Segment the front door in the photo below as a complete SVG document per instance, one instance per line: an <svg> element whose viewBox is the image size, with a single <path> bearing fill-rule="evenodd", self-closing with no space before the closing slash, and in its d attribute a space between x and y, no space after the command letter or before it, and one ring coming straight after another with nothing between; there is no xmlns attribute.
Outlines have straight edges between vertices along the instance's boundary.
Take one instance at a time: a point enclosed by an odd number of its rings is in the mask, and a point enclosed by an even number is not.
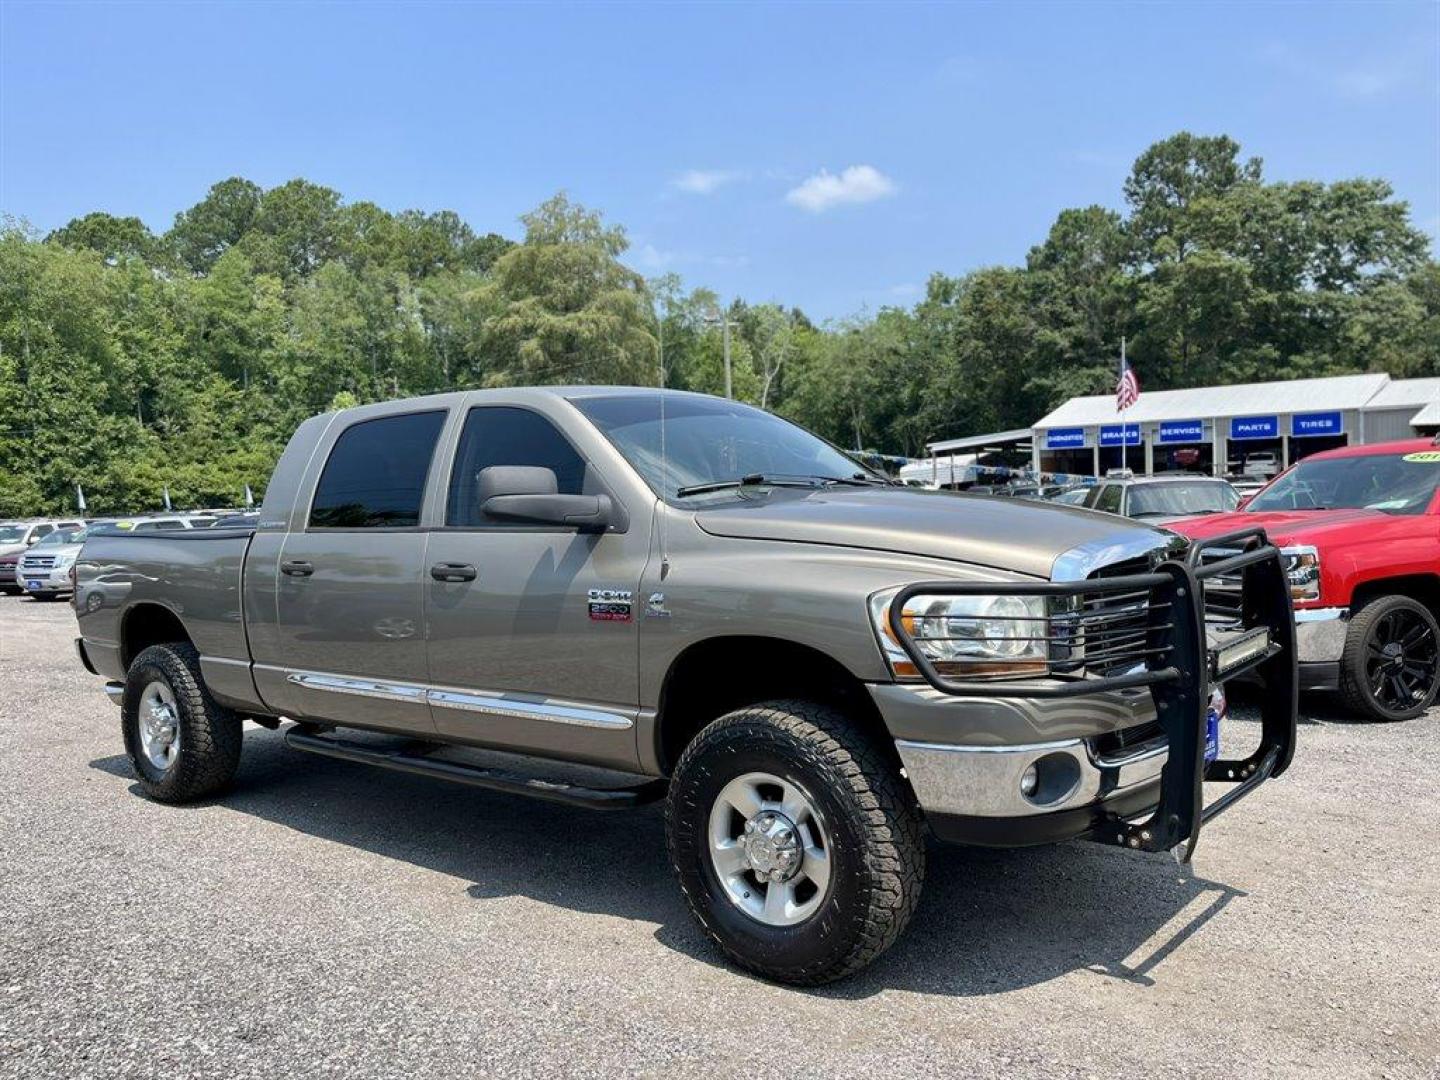
<svg viewBox="0 0 1440 1080"><path fill-rule="evenodd" d="M373 728L434 733L427 700L427 662L423 628L425 535L419 525L428 471L446 416L445 410L430 410L357 421L339 433L321 474L305 528L286 535L278 562L276 659L286 676L266 699L285 715Z"/></svg>
<svg viewBox="0 0 1440 1080"><path fill-rule="evenodd" d="M521 525L487 519L476 502L478 472L489 466L543 466L555 472L559 493L590 494L607 492L603 478L549 419L528 407L478 406L468 412L457 442L442 526L430 532L426 557L425 614L429 643L432 715L440 733L476 742L633 769L636 763L634 720L638 707L637 626L642 600L636 595L649 550L649 514L597 535L562 527Z"/></svg>

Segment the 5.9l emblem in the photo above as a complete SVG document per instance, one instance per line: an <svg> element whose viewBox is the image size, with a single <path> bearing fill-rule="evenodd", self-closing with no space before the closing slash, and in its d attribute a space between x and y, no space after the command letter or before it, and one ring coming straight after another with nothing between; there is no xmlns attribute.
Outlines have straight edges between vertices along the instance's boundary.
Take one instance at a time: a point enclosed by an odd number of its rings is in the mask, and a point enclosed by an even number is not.
<svg viewBox="0 0 1440 1080"><path fill-rule="evenodd" d="M630 621L632 617L633 603L633 595L631 590L610 589L589 589L588 594L588 607L589 619L597 621Z"/></svg>

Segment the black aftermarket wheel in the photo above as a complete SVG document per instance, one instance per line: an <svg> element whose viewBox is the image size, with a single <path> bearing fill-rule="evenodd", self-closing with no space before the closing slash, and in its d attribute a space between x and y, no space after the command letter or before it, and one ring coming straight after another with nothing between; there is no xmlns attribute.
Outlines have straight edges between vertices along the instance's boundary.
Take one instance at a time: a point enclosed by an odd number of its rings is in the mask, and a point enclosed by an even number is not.
<svg viewBox="0 0 1440 1080"><path fill-rule="evenodd" d="M1440 633L1435 617L1425 606L1405 596L1385 596L1367 605L1350 621L1341 662L1341 690L1348 704L1362 715L1372 720L1391 721L1410 719L1423 713L1435 700L1440 683Z"/></svg>
<svg viewBox="0 0 1440 1080"><path fill-rule="evenodd" d="M150 646L137 656L128 670L121 712L125 747L145 794L159 801L180 802L205 797L227 786L238 766L242 740L242 721L236 714L216 703L203 684L197 651L187 643Z"/></svg>
<svg viewBox="0 0 1440 1080"><path fill-rule="evenodd" d="M909 921L919 897L924 873L924 847L919 815L895 766L836 710L804 701L777 701L738 710L713 722L686 748L673 776L666 814L671 861L691 911L704 930L740 965L777 981L813 985L835 980L865 967L893 944Z"/></svg>

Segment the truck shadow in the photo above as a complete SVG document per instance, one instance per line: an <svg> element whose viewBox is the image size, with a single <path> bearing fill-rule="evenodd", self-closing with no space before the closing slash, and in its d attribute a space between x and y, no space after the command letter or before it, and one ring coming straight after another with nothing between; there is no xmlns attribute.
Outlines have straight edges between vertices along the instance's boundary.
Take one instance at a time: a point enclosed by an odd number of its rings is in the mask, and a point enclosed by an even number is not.
<svg viewBox="0 0 1440 1080"><path fill-rule="evenodd" d="M729 963L693 924L667 865L662 817L657 807L603 814L295 753L270 731L247 731L245 753L235 785L217 804L297 831L470 882L464 892L477 901L517 895L568 909L653 923L655 941L691 959L727 968ZM1083 969L1145 987L1163 978L1163 960L1244 892L1197 877L1165 856L1140 856L1096 844L1078 843L1003 852L931 845L924 895L910 929L887 955L856 978L809 993L854 1000L893 988L945 995L978 996L1034 985ZM142 797L123 755L92 760L91 767L125 781L134 797Z"/></svg>

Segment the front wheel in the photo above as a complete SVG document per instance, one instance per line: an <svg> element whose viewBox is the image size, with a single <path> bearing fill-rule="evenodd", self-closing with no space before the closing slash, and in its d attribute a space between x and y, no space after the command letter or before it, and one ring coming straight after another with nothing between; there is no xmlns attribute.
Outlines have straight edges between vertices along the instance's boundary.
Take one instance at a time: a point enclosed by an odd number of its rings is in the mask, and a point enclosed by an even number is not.
<svg viewBox="0 0 1440 1080"><path fill-rule="evenodd" d="M1350 622L1340 666L1340 686L1346 702L1364 718L1379 721L1397 721L1415 718L1435 702L1440 683L1440 629L1433 614L1423 605L1406 596L1392 595L1368 603Z"/></svg>
<svg viewBox="0 0 1440 1080"><path fill-rule="evenodd" d="M839 979L866 967L896 941L914 912L924 875L924 844L919 814L896 766L838 711L811 702L777 701L741 709L712 722L688 745L673 775L665 818L671 859L691 912L705 931L736 963L765 977L799 985L816 985Z"/></svg>
<svg viewBox="0 0 1440 1080"><path fill-rule="evenodd" d="M202 680L197 650L186 643L149 646L138 655L128 669L121 711L124 743L143 792L161 802L183 802L212 795L227 786L238 767L242 741L242 722L239 716L215 702Z"/></svg>

